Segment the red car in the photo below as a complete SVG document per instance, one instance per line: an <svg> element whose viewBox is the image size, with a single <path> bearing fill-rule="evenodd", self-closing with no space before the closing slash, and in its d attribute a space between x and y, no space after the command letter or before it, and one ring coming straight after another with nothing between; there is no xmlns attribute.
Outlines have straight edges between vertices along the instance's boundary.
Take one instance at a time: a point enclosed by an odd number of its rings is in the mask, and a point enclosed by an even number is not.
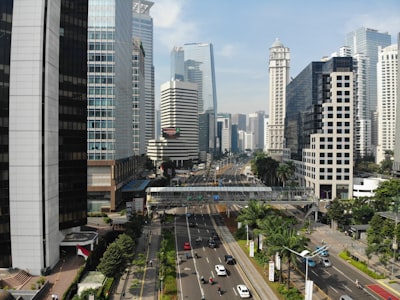
<svg viewBox="0 0 400 300"><path fill-rule="evenodd" d="M185 242L183 248L185 250L191 250L191 247L189 242Z"/></svg>

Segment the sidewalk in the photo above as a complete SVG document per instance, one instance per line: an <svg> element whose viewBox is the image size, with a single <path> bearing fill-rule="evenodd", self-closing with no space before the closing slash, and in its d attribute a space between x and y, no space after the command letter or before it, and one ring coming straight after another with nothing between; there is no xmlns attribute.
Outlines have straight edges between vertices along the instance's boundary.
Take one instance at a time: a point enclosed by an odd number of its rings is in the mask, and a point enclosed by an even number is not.
<svg viewBox="0 0 400 300"><path fill-rule="evenodd" d="M133 265L127 268L127 273L121 277L110 299L115 300L131 299L152 300L158 299L159 288L158 277L159 261L158 263L157 253L160 247L161 233L161 226L159 218L153 220L150 224L144 226L142 236L139 238L137 246L137 251L135 259L137 259L140 253L144 255L146 262L145 266L140 271L140 268Z"/></svg>

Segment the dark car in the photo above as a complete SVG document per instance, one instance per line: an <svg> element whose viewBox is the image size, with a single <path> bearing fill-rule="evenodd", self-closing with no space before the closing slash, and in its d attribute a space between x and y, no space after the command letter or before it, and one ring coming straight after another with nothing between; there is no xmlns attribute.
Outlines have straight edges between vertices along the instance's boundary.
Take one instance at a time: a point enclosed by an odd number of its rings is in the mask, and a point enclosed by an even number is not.
<svg viewBox="0 0 400 300"><path fill-rule="evenodd" d="M217 248L217 246L216 242L212 239L210 239L208 244L209 248Z"/></svg>
<svg viewBox="0 0 400 300"><path fill-rule="evenodd" d="M236 262L232 255L225 255L224 257L226 264L234 265Z"/></svg>
<svg viewBox="0 0 400 300"><path fill-rule="evenodd" d="M190 222L189 225L189 227L196 227L196 223L194 222Z"/></svg>

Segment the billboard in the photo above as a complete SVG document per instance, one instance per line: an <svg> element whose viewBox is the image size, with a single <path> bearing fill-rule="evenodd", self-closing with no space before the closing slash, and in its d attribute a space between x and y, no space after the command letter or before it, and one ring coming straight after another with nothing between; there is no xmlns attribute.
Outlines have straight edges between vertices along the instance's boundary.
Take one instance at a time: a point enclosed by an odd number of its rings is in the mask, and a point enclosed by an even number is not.
<svg viewBox="0 0 400 300"><path fill-rule="evenodd" d="M166 128L162 128L162 137L166 138L167 139L175 139L180 136L180 128L172 127L168 127Z"/></svg>

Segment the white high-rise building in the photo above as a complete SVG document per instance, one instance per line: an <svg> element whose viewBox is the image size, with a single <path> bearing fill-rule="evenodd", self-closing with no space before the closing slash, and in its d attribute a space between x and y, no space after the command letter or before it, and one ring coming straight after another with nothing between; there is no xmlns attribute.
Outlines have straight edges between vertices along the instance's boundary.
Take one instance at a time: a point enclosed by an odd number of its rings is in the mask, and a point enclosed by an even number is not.
<svg viewBox="0 0 400 300"><path fill-rule="evenodd" d="M278 39L275 40L270 49L269 60L269 124L268 129L269 143L267 146L267 150L270 155L276 159L281 160L284 146L284 131L286 108L286 87L289 82L290 56L289 48L285 47Z"/></svg>
<svg viewBox="0 0 400 300"><path fill-rule="evenodd" d="M393 170L393 175L397 177L400 177L400 123L399 121L397 122L396 123L396 131L395 136L396 136L395 140L396 142L395 143L394 158L392 170ZM400 103L400 66L400 54L399 56L400 48L400 33L398 33L397 40L398 58L397 89L397 103ZM400 105L396 105L396 118L400 119Z"/></svg>
<svg viewBox="0 0 400 300"><path fill-rule="evenodd" d="M264 119L265 115L264 111L260 111L253 113L249 114L248 118L248 122L247 131L249 132L253 132L254 134L254 140L255 146L254 144L255 149L258 149L263 150L264 148L264 134L265 130L264 123Z"/></svg>
<svg viewBox="0 0 400 300"><path fill-rule="evenodd" d="M223 154L227 152L231 152L232 143L231 145L232 137L232 130L231 115L229 114L218 114L217 123L218 136L220 139L220 153Z"/></svg>
<svg viewBox="0 0 400 300"><path fill-rule="evenodd" d="M145 121L146 143L151 139L155 139L155 101L154 76L153 53L153 20L150 14L150 10L154 3L146 0L133 0L133 8L132 12L133 16L132 22L133 38L138 38L141 40L145 55L144 61L145 77L145 111L144 109Z"/></svg>
<svg viewBox="0 0 400 300"><path fill-rule="evenodd" d="M378 116L378 141L376 157L376 163L379 163L385 159L385 151L394 151L396 127L397 78L398 66L398 50L397 43L384 48L379 48L378 62L377 67L377 88L378 104L377 108Z"/></svg>
<svg viewBox="0 0 400 300"><path fill-rule="evenodd" d="M147 151L148 156L156 165L167 158L175 163L176 167L190 167L192 162L197 162L199 153L198 138L199 140L198 97L197 85L193 83L180 81L170 81L161 85L161 100L160 104L161 118L161 127L162 137L158 140L150 140Z"/></svg>

